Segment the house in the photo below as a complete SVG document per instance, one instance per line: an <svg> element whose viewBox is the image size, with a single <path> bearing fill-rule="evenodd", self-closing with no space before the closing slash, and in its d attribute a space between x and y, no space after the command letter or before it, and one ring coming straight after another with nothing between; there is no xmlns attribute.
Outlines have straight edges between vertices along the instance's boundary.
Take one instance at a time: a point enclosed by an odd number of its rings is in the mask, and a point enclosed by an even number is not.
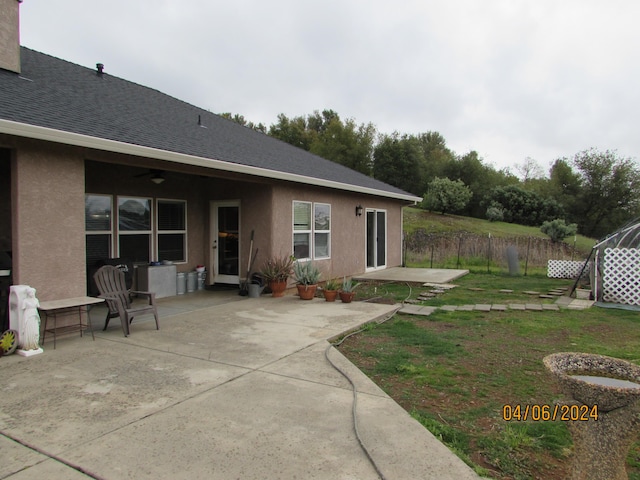
<svg viewBox="0 0 640 480"><path fill-rule="evenodd" d="M271 255L290 255L316 261L326 280L402 264L402 209L420 198L162 93L108 74L108 67L87 68L19 46L19 0L0 0L0 119L0 252L11 252L13 283L35 286L41 300L86 295L90 270L97 262L109 258L125 258L140 266L156 260L173 261L179 273L191 271L199 264L207 266L207 283L238 284L246 275L253 232L253 251L258 250L254 271Z"/></svg>

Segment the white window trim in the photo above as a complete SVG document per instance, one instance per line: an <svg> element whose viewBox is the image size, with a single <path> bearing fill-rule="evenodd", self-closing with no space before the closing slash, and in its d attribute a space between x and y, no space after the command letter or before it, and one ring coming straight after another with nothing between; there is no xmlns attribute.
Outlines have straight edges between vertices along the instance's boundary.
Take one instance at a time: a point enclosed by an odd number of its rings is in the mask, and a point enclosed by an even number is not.
<svg viewBox="0 0 640 480"><path fill-rule="evenodd" d="M313 240L313 258L318 260L331 259L331 235L332 215L332 211L331 204L322 202L318 202L313 204L312 209L312 226L313 234L312 232ZM316 206L320 205L328 207L329 211L329 230L316 230L315 225L315 216ZM327 234L327 246L328 254L325 256L315 256L315 234Z"/></svg>
<svg viewBox="0 0 640 480"><path fill-rule="evenodd" d="M322 202L315 202L299 200L292 200L292 218L291 222L292 226L292 254L294 253L295 243L295 234L309 234L309 256L304 258L298 258L296 259L302 261L317 260L323 260L330 259L332 251L331 246L331 230L333 221L332 220L332 209L330 203ZM310 205L310 212L311 216L310 221L310 230L295 230L295 204L298 203L306 204ZM329 230L315 230L315 209L316 205L323 205L329 207ZM329 256L315 257L315 233L324 233L328 234L328 243L327 247Z"/></svg>

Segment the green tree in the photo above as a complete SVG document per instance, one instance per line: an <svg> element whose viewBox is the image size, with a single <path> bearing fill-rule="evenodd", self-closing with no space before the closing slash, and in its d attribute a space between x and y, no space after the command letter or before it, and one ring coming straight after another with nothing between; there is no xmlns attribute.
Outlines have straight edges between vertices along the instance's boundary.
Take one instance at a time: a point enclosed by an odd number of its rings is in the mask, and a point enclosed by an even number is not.
<svg viewBox="0 0 640 480"><path fill-rule="evenodd" d="M539 226L545 221L564 216L564 212L560 204L551 198L545 198L532 191L526 190L516 185L509 185L504 187L496 187L492 192L489 198L489 205L503 209L504 215L504 221L511 223L516 223L524 225Z"/></svg>
<svg viewBox="0 0 640 480"><path fill-rule="evenodd" d="M266 134L267 132L267 128L264 124L260 123L256 124L250 121L247 121L243 115L239 114L233 114L230 112L226 112L219 114L222 117L233 121L241 125Z"/></svg>
<svg viewBox="0 0 640 480"><path fill-rule="evenodd" d="M573 158L573 165L577 168L580 181L580 186L574 207L574 221L577 221L583 234L593 237L601 237L617 228L636 216L640 213L640 171L637 166L630 158L621 158L613 151L607 150L603 152L593 148L576 154Z"/></svg>
<svg viewBox="0 0 640 480"><path fill-rule="evenodd" d="M424 191L423 154L419 140L415 136L405 135L401 136L396 132L391 135L382 135L374 149L373 157L374 161L373 168L373 174L375 178L417 195L421 195Z"/></svg>
<svg viewBox="0 0 640 480"><path fill-rule="evenodd" d="M306 119L301 116L290 119L282 113L278 115L278 121L269 127L268 135L305 150L309 151L316 133L312 131L308 130Z"/></svg>
<svg viewBox="0 0 640 480"><path fill-rule="evenodd" d="M456 159L455 155L446 145L445 139L440 133L431 131L430 132L419 134L417 138L422 148L423 161L423 170L425 184L422 190L425 191L428 183L436 177L445 177L445 168Z"/></svg>
<svg viewBox="0 0 640 480"><path fill-rule="evenodd" d="M490 195L493 189L499 186L504 186L516 183L518 182L517 178L505 170L497 171L490 165L484 164L477 151L471 151L466 154L456 158L445 166L444 171L444 176L453 180L459 179L472 190L473 196L467 207L460 213L477 218L484 218L488 206L486 200Z"/></svg>
<svg viewBox="0 0 640 480"><path fill-rule="evenodd" d="M451 180L447 178L441 178L437 177L430 182L428 190L424 195L423 205L428 209L434 211L438 211L442 214L449 212L454 213L464 209L473 196L472 191L460 180Z"/></svg>
<svg viewBox="0 0 640 480"><path fill-rule="evenodd" d="M555 219L551 221L545 221L540 228L541 232L549 236L553 243L557 243L563 241L566 237L574 235L577 233L577 224L571 224L567 225L564 219Z"/></svg>
<svg viewBox="0 0 640 480"><path fill-rule="evenodd" d="M367 175L372 175L372 165L373 145L376 133L375 127L371 124L366 124L357 125L353 119L348 119L343 123L336 114L323 124L319 125L320 130L312 142L309 150L315 154L341 164Z"/></svg>

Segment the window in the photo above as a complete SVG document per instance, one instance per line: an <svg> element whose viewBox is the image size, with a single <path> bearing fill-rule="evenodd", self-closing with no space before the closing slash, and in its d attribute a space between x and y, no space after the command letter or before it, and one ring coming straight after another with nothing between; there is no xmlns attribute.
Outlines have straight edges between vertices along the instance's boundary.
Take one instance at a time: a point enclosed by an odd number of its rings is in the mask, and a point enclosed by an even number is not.
<svg viewBox="0 0 640 480"><path fill-rule="evenodd" d="M95 265L97 261L111 257L112 249L112 197L108 195L99 195L87 194L85 197L85 220L86 242L86 260L88 266Z"/></svg>
<svg viewBox="0 0 640 480"><path fill-rule="evenodd" d="M157 234L158 256L158 260L169 260L179 262L186 262L186 202L177 200L157 200Z"/></svg>
<svg viewBox="0 0 640 480"><path fill-rule="evenodd" d="M151 236L152 232L151 219L151 199L147 198L129 197L118 197L118 227L119 257L128 259L134 263L148 263L152 257Z"/></svg>
<svg viewBox="0 0 640 480"><path fill-rule="evenodd" d="M330 258L330 240L331 208L329 204L293 201L293 255L298 259L311 259Z"/></svg>
<svg viewBox="0 0 640 480"><path fill-rule="evenodd" d="M331 212L331 206L328 204L315 203L314 206L314 258L330 258L330 234Z"/></svg>

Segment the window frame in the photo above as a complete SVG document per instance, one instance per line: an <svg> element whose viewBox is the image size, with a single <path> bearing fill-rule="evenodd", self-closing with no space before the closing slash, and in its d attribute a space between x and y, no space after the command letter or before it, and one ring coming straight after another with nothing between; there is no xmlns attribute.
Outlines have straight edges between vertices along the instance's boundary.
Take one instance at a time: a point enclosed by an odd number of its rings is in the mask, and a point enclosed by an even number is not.
<svg viewBox="0 0 640 480"><path fill-rule="evenodd" d="M112 258L114 250L114 206L113 195L107 194L85 193L85 246L89 236L108 236L108 258ZM87 228L87 201L89 197L100 197L108 199L109 203L109 230L91 230Z"/></svg>
<svg viewBox="0 0 640 480"><path fill-rule="evenodd" d="M293 254L297 260L305 261L312 260L323 260L331 258L331 226L332 222L331 218L332 212L331 204L324 202L315 202L299 200L292 200L292 246ZM296 225L304 225L300 223L296 224L296 204L302 204L309 205L309 228L297 228ZM316 228L316 207L328 207L328 229L320 229ZM296 251L296 236L306 235L308 239L308 246L309 252L307 256L299 258L295 255ZM317 255L316 248L316 234L327 236L327 255Z"/></svg>
<svg viewBox="0 0 640 480"><path fill-rule="evenodd" d="M330 259L331 257L331 204L321 202L313 203L313 259ZM321 206L328 208L328 229L320 229L316 228L316 207ZM326 245L327 251L327 255L321 256L317 255L316 242L316 235L326 235L327 239Z"/></svg>
<svg viewBox="0 0 640 480"><path fill-rule="evenodd" d="M156 208L155 215L155 241L157 248L158 256L160 256L160 237L163 235L183 235L183 258L180 260L171 260L175 263L180 264L187 263L188 259L188 218L187 201L182 199L156 198L155 205ZM160 228L160 211L162 203L167 204L183 204L183 210L184 222L183 229L164 230Z"/></svg>
<svg viewBox="0 0 640 480"><path fill-rule="evenodd" d="M116 195L117 221L116 220L117 229L117 252L118 258L122 257L120 238L123 236L146 235L148 236L149 249L149 258L145 261L131 259L132 263L140 265L148 263L155 258L155 252L153 239L154 233L154 202L152 197L147 197L131 195ZM121 200L144 200L148 202L149 208L149 230L126 230L120 228L120 220L121 214L120 212Z"/></svg>

